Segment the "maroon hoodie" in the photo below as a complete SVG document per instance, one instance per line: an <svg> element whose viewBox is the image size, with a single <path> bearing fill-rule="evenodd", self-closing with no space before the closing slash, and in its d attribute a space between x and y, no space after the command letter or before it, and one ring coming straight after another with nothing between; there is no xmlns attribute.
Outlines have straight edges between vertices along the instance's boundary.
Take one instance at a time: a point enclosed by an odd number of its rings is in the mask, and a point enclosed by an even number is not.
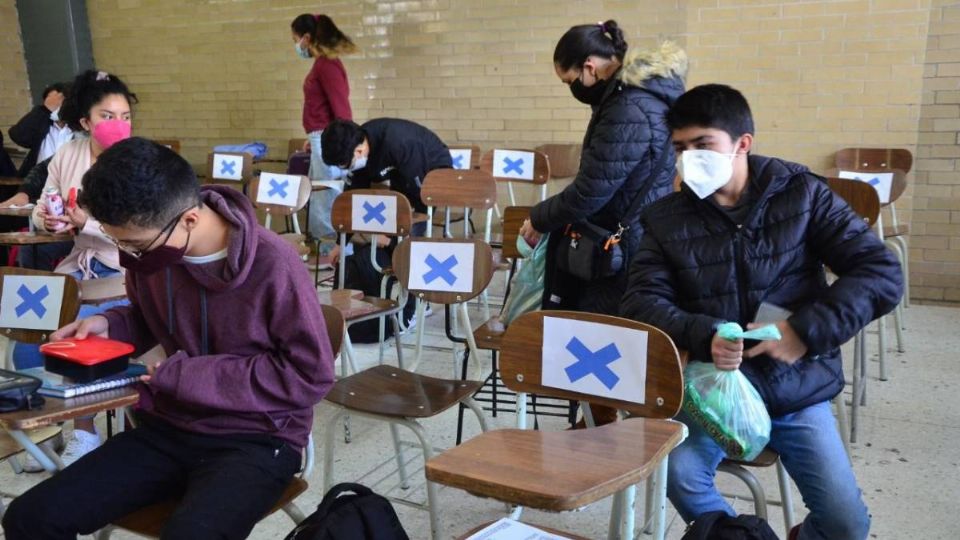
<svg viewBox="0 0 960 540"><path fill-rule="evenodd" d="M199 265L181 262L149 275L127 271L126 288L131 305L107 310L110 338L133 343L140 355L159 343L168 357L160 366L149 384L139 384L141 410L186 431L216 435L262 433L274 436L303 449L312 426L313 408L326 394L334 383L333 356L313 282L298 255L282 238L257 224L254 208L242 194L229 187L204 187L201 200L231 225L227 259Z"/></svg>

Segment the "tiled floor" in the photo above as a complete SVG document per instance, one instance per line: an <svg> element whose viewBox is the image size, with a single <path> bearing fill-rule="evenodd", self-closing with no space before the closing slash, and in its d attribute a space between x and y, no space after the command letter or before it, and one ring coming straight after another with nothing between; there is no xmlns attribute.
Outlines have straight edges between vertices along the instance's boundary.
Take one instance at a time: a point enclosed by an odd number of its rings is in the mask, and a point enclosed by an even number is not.
<svg viewBox="0 0 960 540"><path fill-rule="evenodd" d="M957 321L960 309L917 305L906 310L907 354L889 353L890 381L878 382L876 361L871 361L868 404L862 411L861 439L852 449L853 464L873 519L871 539L953 539L958 537L954 522L960 498L960 382L956 360L960 345ZM351 422L352 442L348 445L337 434L335 480L373 484L381 475L363 476L378 463L390 462L390 440L387 425L355 418ZM443 538L452 538L476 525L503 516L504 506L492 500L484 500L453 489L440 489ZM600 502L580 511L558 515L527 511L523 519L564 529L591 538L605 538L609 502ZM428 320L427 346L420 372L447 377L451 372L452 358L442 331L442 310ZM436 446L445 447L452 445L457 418L455 409L423 424ZM430 537L426 513L397 505L398 512L412 539ZM282 512L263 521L256 528L251 538L264 539L282 538L293 526ZM297 501L306 512L312 510L322 497L322 445L318 443L318 465L310 477L311 489ZM1 466L0 481L4 493L19 493L43 478L42 474L14 476L8 466ZM343 430L342 426L329 425L332 408L324 403L317 407L314 435L319 443L327 429ZM779 499L774 470L757 472L770 498ZM376 346L357 345L364 367L376 363ZM719 479L722 491L745 494L746 488L722 474ZM782 514L778 506L769 506L770 525L783 536ZM683 526L670 508L668 518L672 524L668 537L675 540L683 535ZM510 413L489 419L493 427L512 427L515 417ZM541 423L544 429L561 429L561 420L547 418ZM739 511L752 512L752 503L738 499L734 504ZM469 437L478 432L477 425L468 418L466 431ZM805 514L799 494L794 494L798 516ZM876 352L876 334L868 336L870 350ZM473 310L474 325L481 323L479 311ZM395 354L388 350L387 362L395 362ZM422 489L413 488L412 496L422 496ZM386 482L377 489L384 491L392 482ZM412 451L409 456L413 463L419 462ZM114 538L133 538L118 532ZM404 342L413 344L409 335Z"/></svg>

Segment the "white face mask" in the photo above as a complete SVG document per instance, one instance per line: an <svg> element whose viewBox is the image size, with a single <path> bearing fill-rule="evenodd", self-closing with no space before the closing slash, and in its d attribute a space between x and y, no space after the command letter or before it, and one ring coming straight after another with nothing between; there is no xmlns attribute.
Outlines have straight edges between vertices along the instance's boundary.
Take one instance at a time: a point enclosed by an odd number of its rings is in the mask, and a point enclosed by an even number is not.
<svg viewBox="0 0 960 540"><path fill-rule="evenodd" d="M678 171L683 181L701 199L708 197L724 186L731 180L733 172L733 161L738 154L726 154L708 150L686 150L681 155L681 159L678 163Z"/></svg>
<svg viewBox="0 0 960 540"><path fill-rule="evenodd" d="M349 171L357 171L367 166L368 156L361 156L356 158L353 163L349 168Z"/></svg>
<svg viewBox="0 0 960 540"><path fill-rule="evenodd" d="M58 122L60 120L59 115L59 108L51 112L50 116L50 120L54 122Z"/></svg>

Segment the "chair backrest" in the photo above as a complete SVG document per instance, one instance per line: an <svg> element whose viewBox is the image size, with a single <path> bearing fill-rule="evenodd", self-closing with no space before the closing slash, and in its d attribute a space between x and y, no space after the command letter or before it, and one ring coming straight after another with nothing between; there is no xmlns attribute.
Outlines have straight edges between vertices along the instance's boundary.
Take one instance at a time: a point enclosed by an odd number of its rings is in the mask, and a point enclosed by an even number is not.
<svg viewBox="0 0 960 540"><path fill-rule="evenodd" d="M523 257L517 249L516 244L520 229L524 220L529 218L532 207L526 206L512 206L504 209L503 218L503 226L502 235L503 239L501 248L503 257L515 259Z"/></svg>
<svg viewBox="0 0 960 540"><path fill-rule="evenodd" d="M212 152L208 154L207 167L207 181L236 182L245 186L253 177L253 155L245 152Z"/></svg>
<svg viewBox="0 0 960 540"><path fill-rule="evenodd" d="M43 271L12 267L0 267L0 332L9 339L26 343L44 343L51 332L76 320L80 305L80 289L78 281L71 276Z"/></svg>
<svg viewBox="0 0 960 540"><path fill-rule="evenodd" d="M522 315L508 326L501 345L500 371L504 384L512 390L565 399L585 401L627 411L634 415L652 418L672 418L680 410L683 394L683 381L679 352L670 338L658 328L631 320L606 315L565 311L539 311Z"/></svg>
<svg viewBox="0 0 960 540"><path fill-rule="evenodd" d="M322 304L321 308L328 337L330 338L332 352L336 357L340 352L345 329L344 319L340 311L335 307L331 305Z"/></svg>
<svg viewBox="0 0 960 540"><path fill-rule="evenodd" d="M175 139L158 139L153 142L165 146L169 148L178 154L182 153L181 152L181 144L179 140Z"/></svg>
<svg viewBox="0 0 960 540"><path fill-rule="evenodd" d="M835 165L839 171L847 171L857 173L891 173L892 177L889 188L889 195L887 200L881 199L881 205L896 202L907 189L907 173L911 170L913 159L911 152L905 149L875 148L846 148L837 152L835 156ZM879 184L876 189L882 189Z"/></svg>
<svg viewBox="0 0 960 540"><path fill-rule="evenodd" d="M876 148L844 148L835 154L835 163L836 167L843 170L857 171L861 170L870 171L892 170L897 169L907 173L911 170L913 159L911 152L906 149Z"/></svg>
<svg viewBox="0 0 960 540"><path fill-rule="evenodd" d="M434 207L467 208L487 210L493 208L497 199L496 183L493 177L485 172L478 170L437 169L429 172L423 182L421 189L421 198L427 206Z"/></svg>
<svg viewBox="0 0 960 540"><path fill-rule="evenodd" d="M306 176L269 173L262 173L251 180L247 194L254 206L265 211L269 215L289 216L305 207L311 194L311 182Z"/></svg>
<svg viewBox="0 0 960 540"><path fill-rule="evenodd" d="M300 151L301 151L307 139L305 138L291 138L288 142L288 150L287 154L288 156Z"/></svg>
<svg viewBox="0 0 960 540"><path fill-rule="evenodd" d="M408 199L402 194L391 190L357 189L341 193L334 201L331 214L333 228L339 233L356 233L383 234L389 236L407 236L412 228L412 209Z"/></svg>
<svg viewBox="0 0 960 540"><path fill-rule="evenodd" d="M544 184L548 182L551 176L551 168L550 161L544 153L533 150L501 149L494 149L485 153L480 162L480 169L494 177L497 181L522 182L536 184Z"/></svg>
<svg viewBox="0 0 960 540"><path fill-rule="evenodd" d="M837 178L827 178L828 185L832 191L846 201L855 213L859 215L871 227L875 225L880 213L880 201L876 190L868 183L856 180Z"/></svg>
<svg viewBox="0 0 960 540"><path fill-rule="evenodd" d="M562 144L554 143L537 146L535 150L542 153L547 156L550 167L550 176L553 178L566 178L575 177L579 171L580 162L582 151L582 144L570 143Z"/></svg>
<svg viewBox="0 0 960 540"><path fill-rule="evenodd" d="M481 240L464 240L421 238L410 238L397 245L392 257L393 269L402 287L419 298L435 303L446 304L465 302L479 295L488 285L494 273L492 251L489 245Z"/></svg>
<svg viewBox="0 0 960 540"><path fill-rule="evenodd" d="M482 153L480 147L476 145L448 145L450 151L454 169L463 170L474 169L478 169Z"/></svg>

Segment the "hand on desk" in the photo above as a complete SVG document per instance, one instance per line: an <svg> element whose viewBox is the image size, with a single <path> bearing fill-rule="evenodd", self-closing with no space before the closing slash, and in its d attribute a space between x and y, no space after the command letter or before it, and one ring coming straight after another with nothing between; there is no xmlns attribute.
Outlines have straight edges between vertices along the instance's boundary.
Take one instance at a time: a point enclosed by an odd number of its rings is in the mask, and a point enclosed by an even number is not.
<svg viewBox="0 0 960 540"><path fill-rule="evenodd" d="M50 335L51 342L73 337L80 339L84 339L90 335L94 335L105 338L109 337L109 321L103 315L95 315L88 318L75 321L65 326Z"/></svg>

